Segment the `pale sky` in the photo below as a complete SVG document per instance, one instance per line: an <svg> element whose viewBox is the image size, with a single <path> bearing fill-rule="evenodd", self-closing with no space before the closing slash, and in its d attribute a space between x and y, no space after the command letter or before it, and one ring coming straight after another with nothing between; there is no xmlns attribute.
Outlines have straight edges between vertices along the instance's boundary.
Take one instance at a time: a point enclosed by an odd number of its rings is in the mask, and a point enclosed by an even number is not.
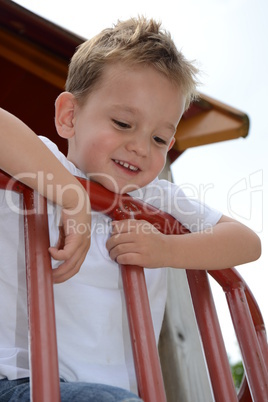
<svg viewBox="0 0 268 402"><path fill-rule="evenodd" d="M175 43L189 59L195 60L202 71L200 91L248 114L251 122L249 136L245 139L240 139L192 149L185 152L174 164L172 169L175 183L181 184L191 192L202 198L207 203L247 225L257 232L262 241L263 253L261 259L254 263L239 267L239 271L245 279L256 297L264 317L265 322L268 327L267 283L268 277L268 226L267 222L268 158L268 120L266 116L266 95L268 88L267 76L268 66L268 54L266 42L268 35L267 17L268 13L268 2L264 0L198 0L176 1L169 0L158 2L150 0L138 0L131 2L120 0L93 2L86 0L67 1L69 0L21 0L18 3L85 38L89 38L104 28L113 24L119 19L124 19L141 14L161 20L165 28L170 31ZM235 342L232 336L232 331L229 326L224 325L224 337L230 339L227 344L227 349L234 361L237 357ZM217 290L217 286L213 285L219 310L222 317L221 321L226 323L226 305L223 293Z"/></svg>

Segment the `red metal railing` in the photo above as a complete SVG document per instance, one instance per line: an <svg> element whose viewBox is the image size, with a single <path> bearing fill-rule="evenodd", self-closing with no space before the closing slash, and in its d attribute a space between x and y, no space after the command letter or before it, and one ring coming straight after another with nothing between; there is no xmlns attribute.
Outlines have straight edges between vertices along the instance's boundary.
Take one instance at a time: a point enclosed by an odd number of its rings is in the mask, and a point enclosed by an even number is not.
<svg viewBox="0 0 268 402"><path fill-rule="evenodd" d="M216 402L228 401L259 402L268 401L268 374L267 361L268 351L264 323L256 302L244 281L234 269L209 272L219 283L225 292L242 354L247 380L238 396L235 390L212 296L206 271L186 271L197 320L199 327ZM47 216L43 214L25 214L26 260L28 296L30 343L32 398L33 402L60 402L55 322L53 299L53 289L48 244ZM134 266L121 266L132 344L139 393L144 402L165 402L166 399L148 300L143 268ZM135 219L145 219L153 224L157 224L157 228L168 234L174 233L181 234L188 232L173 217L156 209L150 205L137 201L126 195L122 196L112 193L95 183L79 179L88 192L93 209L104 213L117 220L135 217ZM32 211L45 200L27 187L15 181L5 174L0 172L0 188L8 188L23 194L25 211Z"/></svg>
<svg viewBox="0 0 268 402"><path fill-rule="evenodd" d="M5 175L0 170L0 188L7 188L23 195L24 205L25 257L26 255L26 267L28 310L28 317L30 349L31 385L31 400L35 402L60 402L59 380L57 348L54 303L51 262L50 256L48 252L49 242L48 224L46 210L46 202L44 198L22 184ZM45 212L41 214L32 213L39 209Z"/></svg>

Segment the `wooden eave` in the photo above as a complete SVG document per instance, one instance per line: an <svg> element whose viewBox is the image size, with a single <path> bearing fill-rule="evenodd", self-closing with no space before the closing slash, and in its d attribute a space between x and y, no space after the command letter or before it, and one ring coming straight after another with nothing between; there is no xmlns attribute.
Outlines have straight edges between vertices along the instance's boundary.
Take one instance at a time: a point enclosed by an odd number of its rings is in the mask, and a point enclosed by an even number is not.
<svg viewBox="0 0 268 402"><path fill-rule="evenodd" d="M57 136L54 125L54 103L57 96L64 88L69 61L77 46L82 43L84 39L44 19L9 0L0 0L0 67L2 82L0 97L0 106L5 108L19 117L37 133L48 137L58 144L61 150L66 153L67 149L66 141ZM246 114L205 95L200 93L200 99L192 104L184 114L176 132L176 142L171 153L173 160L188 148L247 136L249 129L249 119Z"/></svg>
<svg viewBox="0 0 268 402"><path fill-rule="evenodd" d="M239 110L218 101L201 93L199 100L193 103L188 111L185 112L178 127L176 134L176 147L179 152L183 151L188 148L216 142L224 141L241 137L245 137L248 135L249 127L249 119L247 115Z"/></svg>

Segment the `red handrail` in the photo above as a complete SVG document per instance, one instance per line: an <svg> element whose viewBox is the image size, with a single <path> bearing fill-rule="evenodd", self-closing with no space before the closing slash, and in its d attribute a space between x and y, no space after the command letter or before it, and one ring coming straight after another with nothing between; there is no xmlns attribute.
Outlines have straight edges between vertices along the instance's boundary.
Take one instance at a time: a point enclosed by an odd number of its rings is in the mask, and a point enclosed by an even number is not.
<svg viewBox="0 0 268 402"><path fill-rule="evenodd" d="M253 400L257 402L268 400L267 373L267 361L268 351L264 324L255 300L245 283L237 274L233 268L219 271L210 271L211 275L220 283L226 293L242 353L245 369ZM146 287L144 277L143 268L131 266L122 267L122 273L132 339L133 350L139 393L145 402L165 402L165 395L152 323ZM232 381L227 357L206 273L205 271L187 271L188 280L212 383L215 398L216 402L229 401L238 401ZM133 199L126 195L120 196L110 192L99 185L83 179L79 179L89 193L93 209L104 213L117 220L131 218L144 219L156 225L158 229L165 233L175 233L179 234L188 233L173 217L149 205ZM45 318L45 325L39 320L38 315L49 317L54 307L48 304L44 307L43 300L52 299L53 294L50 264L45 260L43 273L39 275L40 261L37 274L34 268L40 255L37 235L33 248L38 251L31 251L32 234L31 230L36 230L35 225L44 224L28 215L25 222L27 236L26 251L34 254L35 258L27 262L34 274L27 269L27 279L31 278L29 289L29 306L36 296L39 312L29 310L31 317L30 331L35 334L31 337L31 351L32 367L38 367L41 359L42 342L41 337L36 337L36 333L41 333L47 329L49 338L52 330ZM32 377L33 387L33 401L47 402L59 400L58 374L54 371L51 376L51 367L57 365L51 353L44 357L45 365L41 370L39 379ZM33 193L25 186L13 180L6 174L0 174L0 188L7 188L23 193L25 199L31 199L25 202L25 206L31 210L35 205ZM251 314L253 324L248 327L250 331L250 341L253 345L248 344L248 338L243 335L243 327L244 311L241 307L241 303L249 306L246 310L246 317ZM53 398L47 398L48 383L55 385L55 377L57 383L55 387ZM54 337L46 342L52 342L52 350L56 351L56 342ZM239 395L239 401L251 399L242 399L248 395L244 385L245 392ZM239 284L243 283L244 299ZM45 387L46 391L42 397L39 393ZM37 323L37 328L32 325L33 319ZM35 295L37 284L39 295ZM251 374L256 369L257 375ZM46 257L48 245L46 240ZM239 297L237 297L237 289L239 289ZM35 384L39 380L38 388ZM256 356L262 357L257 360Z"/></svg>
<svg viewBox="0 0 268 402"><path fill-rule="evenodd" d="M127 266L121 265L123 284L125 294L129 325L132 343L132 348L139 394L145 402L165 402L166 398L161 368L155 338L146 285L143 268L136 266Z"/></svg>
<svg viewBox="0 0 268 402"><path fill-rule="evenodd" d="M56 338L56 333L52 276L50 260L50 256L48 252L49 242L49 238L46 208L46 200L38 194L31 191L24 190L24 200L25 212L34 210L36 207L43 208L44 214L25 214L25 247L28 296L28 312L31 358L31 385L32 401L45 402L60 402L60 397L57 347ZM49 388L46 384L50 384Z"/></svg>
<svg viewBox="0 0 268 402"><path fill-rule="evenodd" d="M225 292L231 316L238 341L241 351L249 387L254 401L259 402L268 400L268 352L265 327L261 312L253 295L246 283L238 272L234 269L227 269L223 271L211 271L210 274L222 287Z"/></svg>
<svg viewBox="0 0 268 402"><path fill-rule="evenodd" d="M234 402L238 401L232 377L224 343L213 299L212 293L210 288L206 271L189 271L186 272L196 317L200 333L205 354L214 396L216 402L224 402L222 401Z"/></svg>
<svg viewBox="0 0 268 402"><path fill-rule="evenodd" d="M8 175L0 171L0 188L5 188L23 195L24 209L25 255L26 258L28 317L30 352L30 360L31 376L30 380L31 388L31 400L35 402L60 402L60 396L57 347L56 338L55 314L51 264L48 251L49 241L48 223L46 209L46 203L45 199L21 183L13 179ZM32 212L38 210L44 211L42 214Z"/></svg>

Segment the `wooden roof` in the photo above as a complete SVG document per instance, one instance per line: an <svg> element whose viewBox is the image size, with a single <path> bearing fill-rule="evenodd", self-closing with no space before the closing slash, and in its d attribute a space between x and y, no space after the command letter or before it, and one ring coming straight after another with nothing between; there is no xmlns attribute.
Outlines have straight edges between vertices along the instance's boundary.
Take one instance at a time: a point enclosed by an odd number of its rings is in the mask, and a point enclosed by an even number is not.
<svg viewBox="0 0 268 402"><path fill-rule="evenodd" d="M54 103L57 96L64 88L69 61L76 48L84 39L44 19L9 0L0 0L0 61L1 81L0 106L8 110L18 116L38 134L47 136L57 143L61 150L66 153L68 143L57 135L54 125ZM189 109L183 116L176 133L176 142L171 153L173 161L181 153L188 148L211 143L247 136L249 129L249 120L246 114L201 93L199 101L193 103Z"/></svg>

